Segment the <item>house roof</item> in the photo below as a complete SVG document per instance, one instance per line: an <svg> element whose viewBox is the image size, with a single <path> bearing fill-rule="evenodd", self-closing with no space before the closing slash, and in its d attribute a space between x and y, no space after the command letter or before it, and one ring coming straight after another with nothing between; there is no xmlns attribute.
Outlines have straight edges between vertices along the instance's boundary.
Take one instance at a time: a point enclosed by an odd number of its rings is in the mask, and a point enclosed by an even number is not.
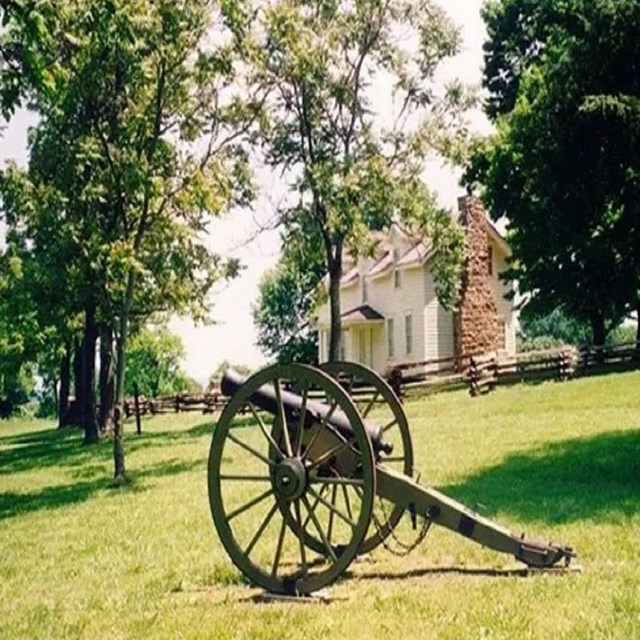
<svg viewBox="0 0 640 640"><path fill-rule="evenodd" d="M407 267L415 265L422 265L430 255L432 247L432 243L429 241L422 241L406 253L397 263L397 267Z"/></svg>
<svg viewBox="0 0 640 640"><path fill-rule="evenodd" d="M365 275L371 277L381 274L391 267L393 264L393 256L392 251L388 250L367 272Z"/></svg>
<svg viewBox="0 0 640 640"><path fill-rule="evenodd" d="M384 321L384 316L369 305L363 305L341 314L341 318L343 325L354 324L359 324L373 322L380 322Z"/></svg>
<svg viewBox="0 0 640 640"><path fill-rule="evenodd" d="M488 235L494 239L494 240L506 255L511 255L511 249L507 241L490 218L487 215L486 219Z"/></svg>
<svg viewBox="0 0 640 640"><path fill-rule="evenodd" d="M359 276L359 272L357 267L353 267L343 275L340 281L340 286L349 286L354 283L358 281Z"/></svg>

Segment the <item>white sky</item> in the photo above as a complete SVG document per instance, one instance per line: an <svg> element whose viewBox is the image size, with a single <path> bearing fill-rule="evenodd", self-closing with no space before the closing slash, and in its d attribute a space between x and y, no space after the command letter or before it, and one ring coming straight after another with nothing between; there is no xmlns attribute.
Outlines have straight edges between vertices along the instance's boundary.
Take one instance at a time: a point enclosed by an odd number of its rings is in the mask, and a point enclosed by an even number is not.
<svg viewBox="0 0 640 640"><path fill-rule="evenodd" d="M280 250L278 232L263 232L249 242L256 234L255 218L266 221L273 206L273 199L280 190L275 178L267 177L261 180L262 195L256 204L255 213L241 212L213 222L210 228L210 247L223 255L233 255L240 258L245 268L241 276L215 294L212 318L214 325L196 328L189 320L174 319L170 327L183 338L187 354L184 366L188 373L200 381L205 381L222 360L256 367L267 361L255 345L256 336L251 317L251 305L256 297L259 280L264 271L276 263ZM446 75L459 78L466 83L479 83L481 78L482 44L486 35L479 11L484 0L438 0L462 30L463 46L461 54L444 68ZM22 164L26 163L26 141L27 129L34 121L33 117L20 111L0 136L0 167L10 158ZM461 192L454 170L432 162L427 168L426 179L430 187L437 192L441 204L452 208ZM479 113L473 120L477 128L486 131L488 124Z"/></svg>

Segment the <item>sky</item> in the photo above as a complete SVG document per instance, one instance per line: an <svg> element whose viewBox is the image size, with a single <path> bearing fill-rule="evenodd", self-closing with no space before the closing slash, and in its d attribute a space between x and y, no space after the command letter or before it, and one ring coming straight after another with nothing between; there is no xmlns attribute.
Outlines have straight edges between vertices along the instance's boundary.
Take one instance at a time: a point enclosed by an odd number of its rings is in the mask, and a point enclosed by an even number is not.
<svg viewBox="0 0 640 640"><path fill-rule="evenodd" d="M221 362L226 360L234 364L244 364L254 368L266 363L267 359L255 345L256 334L251 315L251 306L257 297L258 285L262 274L276 263L280 252L278 231L259 231L259 225L270 218L275 202L282 189L275 176L259 174L261 194L253 211L237 212L212 222L208 242L210 248L224 256L239 258L244 266L241 277L217 288L213 295L212 325L196 327L189 319L173 318L170 324L171 329L182 337L187 352L183 368L200 382L205 381ZM463 43L461 53L443 68L444 76L460 78L465 83L480 84L482 64L482 44L486 35L480 15L482 0L438 0L461 29ZM34 118L25 112L19 112L0 134L0 167L10 158L23 165L26 161L27 128L34 123ZM425 175L426 182L437 194L441 205L453 208L462 190L458 184L458 175L450 168L435 160L427 165ZM489 125L480 113L473 116L474 127L479 131L487 131Z"/></svg>

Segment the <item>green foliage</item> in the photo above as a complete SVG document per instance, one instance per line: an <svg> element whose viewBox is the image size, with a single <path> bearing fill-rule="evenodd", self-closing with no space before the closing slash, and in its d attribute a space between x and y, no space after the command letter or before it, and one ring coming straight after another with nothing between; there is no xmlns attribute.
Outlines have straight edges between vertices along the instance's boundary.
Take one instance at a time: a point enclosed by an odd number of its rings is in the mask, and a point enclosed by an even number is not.
<svg viewBox="0 0 640 640"><path fill-rule="evenodd" d="M533 314L525 308L520 317L519 341L518 350L523 351L542 350L564 345L573 345L578 346L592 343L593 339L592 333L588 324L569 316L559 308L555 309L550 313L542 316Z"/></svg>
<svg viewBox="0 0 640 640"><path fill-rule="evenodd" d="M487 30L488 38L484 46L485 56L484 79L483 84L489 94L486 110L489 117L493 120L512 111L518 99L521 81L528 68L539 61L544 51L545 42L553 30L553 25L570 21L571 8L576 2L558 2L554 0L488 0L481 11Z"/></svg>
<svg viewBox="0 0 640 640"><path fill-rule="evenodd" d="M314 364L318 357L318 337L311 324L314 311L324 292L320 284L326 273L326 260L319 243L312 233L308 235L292 225L283 239L284 252L276 266L264 274L259 285L259 296L252 309L254 323L258 332L257 343L266 355L282 363L296 362Z"/></svg>
<svg viewBox="0 0 640 640"><path fill-rule="evenodd" d="M9 115L18 103L26 99L41 119L31 135L29 170L25 173L11 167L2 178L2 205L9 224L18 230L39 264L54 266L38 270L52 283L59 282L60 310L69 319L81 314L110 329L116 340L116 398L121 402L124 391L124 356L132 316L142 322L156 311L176 311L202 319L208 311L208 293L216 279L237 274L237 261L226 263L210 253L202 239L209 220L236 206L244 206L254 197L246 150L240 144L259 108L251 94L241 99L235 79L237 51L243 40L243 2L184 0L136 1L131 0L3 3L3 29L0 35L0 96L3 112ZM116 447L121 453L119 428L116 424ZM49 309L51 301L43 296L43 305Z"/></svg>
<svg viewBox="0 0 640 640"><path fill-rule="evenodd" d="M338 288L344 248L357 255L370 249L369 231L387 227L396 216L421 233L436 239L441 259L433 264L441 300L447 307L455 303L462 260L458 242L447 241L460 235L451 218L443 214L422 182L424 160L435 150L457 160L464 156L467 141L464 115L474 98L455 80L438 94L434 79L441 62L454 55L459 49L459 34L439 5L428 0L413 2L401 0L347 3L299 0L283 0L260 7L253 42L247 53L253 84L269 93L260 135L267 163L283 171L291 186L293 205L289 202L279 210L285 225L298 224L317 235L328 271L332 322L330 351L335 356L340 321ZM373 100L387 90L393 101L389 118Z"/></svg>
<svg viewBox="0 0 640 640"><path fill-rule="evenodd" d="M134 386L137 382L140 395L152 397L174 393L185 390L186 376L180 369L181 362L185 355L185 349L181 338L170 332L166 326L156 326L143 329L133 336L129 343L127 351L127 366L125 378L125 392L128 397L132 397L134 393Z"/></svg>
<svg viewBox="0 0 640 640"><path fill-rule="evenodd" d="M636 326L626 323L628 324L622 324L614 329L607 337L607 344L613 346L631 345L636 343L638 334Z"/></svg>
<svg viewBox="0 0 640 640"><path fill-rule="evenodd" d="M640 4L634 0L618 2L573 0L563 3L520 3L504 0L490 7L490 51L504 50L487 69L487 85L494 93L496 113L505 112L497 120L497 133L478 148L466 181L482 183L484 198L495 217L507 216L511 224L509 238L513 252L512 270L505 275L517 279L522 292L530 292L532 310L544 315L560 305L572 316L590 324L597 344L637 305L640 286L640 114L635 97L640 91L640 79L634 65L640 54ZM559 9L558 15L545 10L555 4Z"/></svg>

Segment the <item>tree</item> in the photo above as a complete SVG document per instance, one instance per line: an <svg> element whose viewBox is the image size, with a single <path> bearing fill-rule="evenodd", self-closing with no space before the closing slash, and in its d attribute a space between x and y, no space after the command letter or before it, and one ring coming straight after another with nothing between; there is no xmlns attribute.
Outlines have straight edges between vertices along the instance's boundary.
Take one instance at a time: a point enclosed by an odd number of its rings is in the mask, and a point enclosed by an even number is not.
<svg viewBox="0 0 640 640"><path fill-rule="evenodd" d="M134 335L128 346L127 357L127 367L125 379L125 393L129 396L133 396L136 383L141 395L155 397L159 395L175 393L181 390L186 377L181 370L181 362L185 355L184 345L180 337L170 332L166 326L161 326L152 328L144 328Z"/></svg>
<svg viewBox="0 0 640 640"><path fill-rule="evenodd" d="M556 0L490 0L483 6L482 16L486 26L488 37L484 45L485 60L483 86L489 92L485 110L490 119L494 121L500 116L511 112L515 107L518 97L522 78L530 67L537 63L543 55L546 42L556 25L563 24L568 27L577 20L572 10L573 2L561 3Z"/></svg>
<svg viewBox="0 0 640 640"><path fill-rule="evenodd" d="M640 288L640 110L638 100L640 81L634 65L640 51L638 24L640 3L630 0L613 4L605 1L587 2L575 0L563 4L562 18L543 27L548 36L543 43L535 37L523 49L536 52L535 56L510 59L518 73L511 87L517 93L513 109L501 93L494 96L506 113L497 118L497 134L479 147L466 181L482 183L484 198L495 217L506 215L511 222L510 240L513 251L512 269L505 275L517 279L521 290L530 293L533 312L544 315L559 306L569 315L590 324L595 344L604 344L606 336L637 305ZM537 22L535 9L517 20L519 25ZM509 8L513 3L505 1L499 5ZM502 72L498 64L494 69L498 77ZM496 11L493 16L508 16Z"/></svg>
<svg viewBox="0 0 640 640"><path fill-rule="evenodd" d="M355 255L370 250L367 231L387 227L395 216L403 218L408 226L432 237L441 256L436 272L441 302L450 307L455 302L462 259L461 234L446 213L438 208L422 180L425 157L435 149L455 155L465 139L463 116L472 99L459 82L451 82L439 96L433 80L441 62L458 51L460 36L439 6L429 0L377 0L349 2L327 2L323 0L284 0L264 5L258 15L258 25L247 57L252 70L251 82L269 92L267 125L261 131L267 164L280 169L288 180L296 203L279 208L284 227L294 224L313 230L320 240L327 269L331 319L329 359L338 357L341 323L339 287L344 249ZM387 92L391 97L388 108L381 106L376 97Z"/></svg>
<svg viewBox="0 0 640 640"><path fill-rule="evenodd" d="M559 308L554 310L550 313L542 316L533 314L526 306L519 318L520 324L519 337L521 342L519 346L519 350L525 351L549 348L556 346L569 345L579 346L592 343L592 333L589 324L570 317Z"/></svg>
<svg viewBox="0 0 640 640"><path fill-rule="evenodd" d="M257 344L266 355L282 363L299 362L313 364L318 362L318 338L311 322L316 305L324 290L321 283L327 272L325 256L318 233L303 233L301 229L290 228L283 233L283 253L276 266L264 274L259 285L258 299L252 309L253 317L258 334Z"/></svg>
<svg viewBox="0 0 640 640"><path fill-rule="evenodd" d="M100 325L109 326L115 339L115 398L120 406L124 396L125 357L131 318L148 315L159 308L202 315L206 310L206 295L216 278L237 271L237 264L226 265L209 254L201 241L208 217L249 201L252 194L246 154L238 144L256 110L255 103L229 95L235 75L234 51L242 36L242 2L162 1L153 3L112 0L97 3L88 1L29 4L10 3L5 13L6 33L1 46L8 84L2 95L15 99L26 94L41 115L36 138L42 150L38 157L53 159L38 172L37 190L51 189L60 202L57 220L68 225L75 251L73 265L79 275L76 286L81 288L85 323L86 363ZM125 474L121 421L116 419L114 439L115 476L121 479ZM209 38L212 16L216 19L219 38ZM64 146L63 163L52 167L61 157L58 148ZM15 78L19 79L20 91L13 91Z"/></svg>

